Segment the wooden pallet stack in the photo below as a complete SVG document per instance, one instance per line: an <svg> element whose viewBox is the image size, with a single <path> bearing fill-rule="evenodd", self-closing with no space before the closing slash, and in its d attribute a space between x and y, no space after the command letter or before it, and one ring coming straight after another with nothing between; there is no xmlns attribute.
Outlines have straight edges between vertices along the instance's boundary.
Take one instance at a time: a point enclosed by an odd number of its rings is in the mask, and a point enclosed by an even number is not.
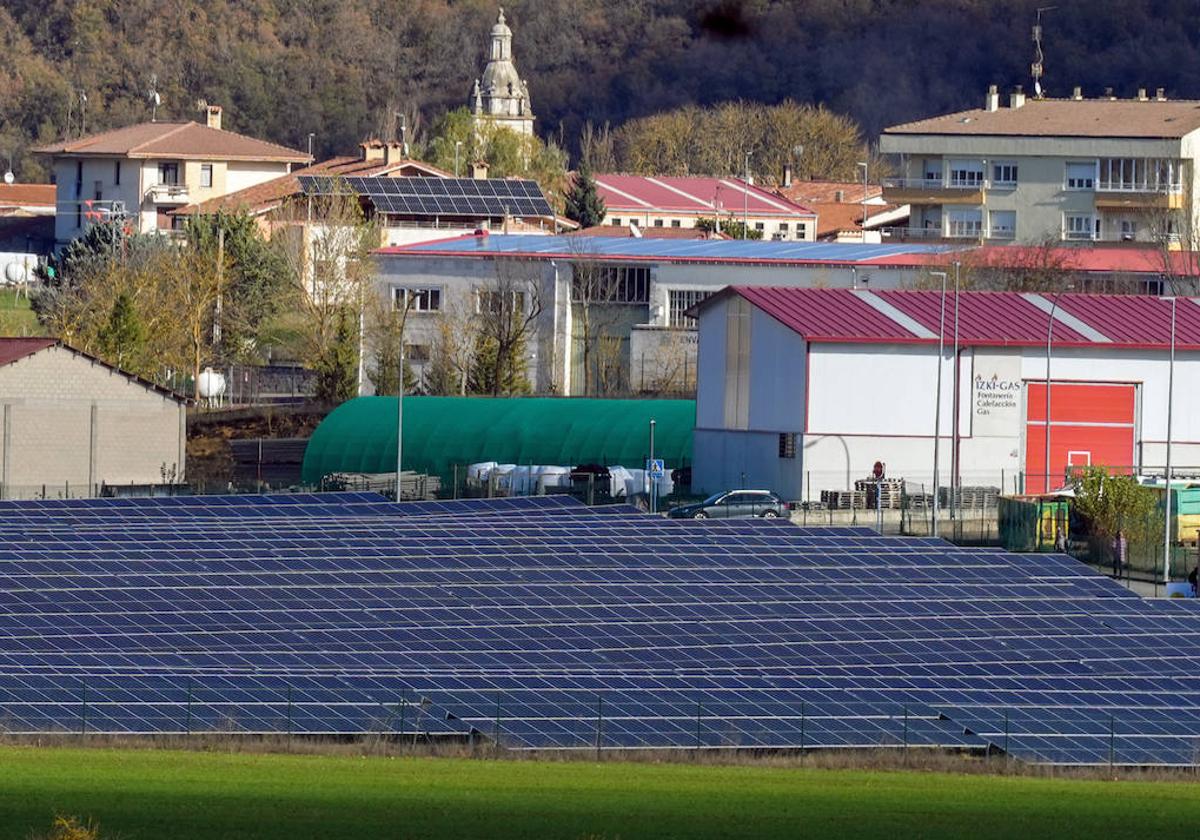
<svg viewBox="0 0 1200 840"><path fill-rule="evenodd" d="M905 494L905 485L903 479L884 479L880 481L873 479L866 479L855 482L855 490L865 493L865 504L868 509L889 509L898 510L902 508Z"/></svg>

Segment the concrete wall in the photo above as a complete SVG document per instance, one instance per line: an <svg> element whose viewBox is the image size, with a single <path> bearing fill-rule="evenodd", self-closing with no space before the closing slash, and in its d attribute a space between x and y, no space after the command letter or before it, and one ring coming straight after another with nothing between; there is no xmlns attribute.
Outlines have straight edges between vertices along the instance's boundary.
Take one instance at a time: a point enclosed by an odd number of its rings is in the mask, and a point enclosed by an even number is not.
<svg viewBox="0 0 1200 840"><path fill-rule="evenodd" d="M40 494L44 484L49 495L62 494L69 483L70 495L89 495L100 484L161 483L163 467L175 470L176 480L183 480L186 434L185 406L181 402L66 349L53 347L0 368L0 480L5 498L29 497Z"/></svg>
<svg viewBox="0 0 1200 840"><path fill-rule="evenodd" d="M749 229L761 231L763 240L804 241L816 241L817 216L769 216L757 215L752 212L748 217ZM604 225L623 225L635 224L642 228L662 227L695 228L700 218L712 219L713 213L702 216L644 208L636 209L612 209L607 211L603 221ZM744 216L730 205L721 215L724 221L731 213L738 224L742 223Z"/></svg>

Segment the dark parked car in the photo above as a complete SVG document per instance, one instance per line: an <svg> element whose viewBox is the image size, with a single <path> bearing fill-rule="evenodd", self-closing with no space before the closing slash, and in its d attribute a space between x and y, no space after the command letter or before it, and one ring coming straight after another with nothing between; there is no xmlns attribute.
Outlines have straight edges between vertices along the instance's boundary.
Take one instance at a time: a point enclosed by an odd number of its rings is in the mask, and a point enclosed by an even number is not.
<svg viewBox="0 0 1200 840"><path fill-rule="evenodd" d="M701 519L712 518L749 518L753 517L776 518L789 516L789 505L774 492L763 490L733 490L715 494L701 502L674 508L668 512L668 517Z"/></svg>

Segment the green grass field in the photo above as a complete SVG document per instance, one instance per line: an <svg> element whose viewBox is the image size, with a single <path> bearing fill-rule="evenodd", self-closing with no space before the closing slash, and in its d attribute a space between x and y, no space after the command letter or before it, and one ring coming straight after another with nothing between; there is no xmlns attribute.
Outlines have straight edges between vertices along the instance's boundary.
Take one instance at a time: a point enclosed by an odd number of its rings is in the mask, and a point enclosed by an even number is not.
<svg viewBox="0 0 1200 840"><path fill-rule="evenodd" d="M1185 782L1087 781L1031 777L612 762L553 762L52 748L0 747L0 838L26 839L32 829L46 830L56 812L97 820L102 836L136 840L191 838L543 838L744 837L983 838L1000 837L1111 838L1115 837L1194 838L1200 834L1200 784Z"/></svg>
<svg viewBox="0 0 1200 840"><path fill-rule="evenodd" d="M28 298L23 296L18 299L16 291L11 289L0 289L0 336L15 336L44 335L44 330L30 307Z"/></svg>

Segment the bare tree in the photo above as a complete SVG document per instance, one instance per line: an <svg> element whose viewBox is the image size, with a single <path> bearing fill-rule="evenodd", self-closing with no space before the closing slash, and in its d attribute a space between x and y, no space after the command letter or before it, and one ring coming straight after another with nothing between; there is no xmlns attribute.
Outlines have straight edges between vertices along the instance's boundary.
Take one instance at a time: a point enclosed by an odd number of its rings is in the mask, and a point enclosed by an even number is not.
<svg viewBox="0 0 1200 840"><path fill-rule="evenodd" d="M585 123L580 135L580 160L592 173L609 173L617 171L617 167L615 137L607 121L598 129L590 120Z"/></svg>
<svg viewBox="0 0 1200 840"><path fill-rule="evenodd" d="M495 280L476 289L479 343L475 358L479 389L494 396L524 390L522 386L525 370L523 351L531 339L536 341L536 324L545 307L541 278L537 263L526 260L501 259L495 262Z"/></svg>
<svg viewBox="0 0 1200 840"><path fill-rule="evenodd" d="M429 366L425 384L430 393L446 395L467 395L469 380L479 339L479 318L474 309L454 303L444 305L438 316L430 352Z"/></svg>
<svg viewBox="0 0 1200 840"><path fill-rule="evenodd" d="M621 302L627 298L625 286L630 280L626 271L620 267L609 266L599 261L589 249L589 239L583 236L569 237L568 246L572 254L570 299L573 325L572 346L577 343L582 361L584 395L596 394L601 380L601 366L611 366L611 351L606 355L601 352L601 344L613 334L613 329L623 318ZM612 383L612 376L606 371L603 379L605 383ZM573 346L566 351L573 357Z"/></svg>
<svg viewBox="0 0 1200 840"><path fill-rule="evenodd" d="M378 223L366 215L360 198L339 179L329 179L301 201L289 203L278 211L272 221L274 232L271 240L279 247L302 319L303 356L306 363L314 365L330 352L337 332L339 320L350 309L359 322L361 336L372 271L371 252L381 244Z"/></svg>
<svg viewBox="0 0 1200 840"><path fill-rule="evenodd" d="M1191 205L1189 193L1184 192L1182 208L1161 207L1147 210L1141 216L1154 247L1153 265L1160 270L1169 294L1189 296L1200 294L1200 217Z"/></svg>

